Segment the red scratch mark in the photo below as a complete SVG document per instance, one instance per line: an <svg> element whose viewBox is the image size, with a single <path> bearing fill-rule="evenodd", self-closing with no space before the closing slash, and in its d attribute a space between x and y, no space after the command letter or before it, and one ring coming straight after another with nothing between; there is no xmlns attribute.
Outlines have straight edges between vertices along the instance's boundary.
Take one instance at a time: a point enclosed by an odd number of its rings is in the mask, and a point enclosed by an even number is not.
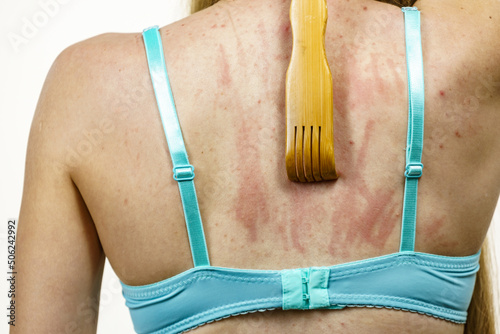
<svg viewBox="0 0 500 334"><path fill-rule="evenodd" d="M278 227L278 232L281 236L283 240L284 250L287 251L289 250L288 243L287 233L286 230L286 224L280 224Z"/></svg>
<svg viewBox="0 0 500 334"><path fill-rule="evenodd" d="M446 226L446 222L447 216L443 215L431 222L431 224L426 224L424 228L422 228L422 239L425 240L428 245L430 241L434 245L433 247L437 246L439 250L436 250L438 253L450 248L456 247L459 243L455 241L450 239L450 235L445 230Z"/></svg>
<svg viewBox="0 0 500 334"><path fill-rule="evenodd" d="M385 191L380 193L374 192L367 192L361 195L366 198L367 204L356 224L351 224L346 237L346 241L353 242L362 237L362 242L367 242L382 249L394 226L388 223L391 217L394 213L394 205L391 205L395 191L394 189L389 191ZM361 188L357 190L361 192Z"/></svg>
<svg viewBox="0 0 500 334"><path fill-rule="evenodd" d="M300 226L300 221L298 221L298 217L294 217L292 220L292 227L291 232L292 244L294 248L298 250L302 253L306 252L305 251L304 247L301 245L300 240L301 237L299 232Z"/></svg>
<svg viewBox="0 0 500 334"><path fill-rule="evenodd" d="M375 87L376 91L382 96L385 93L391 89L389 88L387 84L383 74L382 75L380 66L381 67L379 63L382 61L382 57L380 54L372 53L370 55L371 59L370 66L371 66L373 70L374 82L378 83Z"/></svg>
<svg viewBox="0 0 500 334"><path fill-rule="evenodd" d="M240 173L240 185L238 191L238 197L236 209L236 217L238 221L242 222L244 226L248 231L248 239L253 242L257 241L258 227L259 223L266 223L270 217L266 201L266 198L260 181L255 178L252 168L248 168L250 162L248 161L242 163L243 166ZM257 158L256 161L260 161Z"/></svg>
<svg viewBox="0 0 500 334"><path fill-rule="evenodd" d="M236 218L248 231L248 239L253 242L258 241L258 232L261 224L266 224L270 219L270 212L267 204L268 200L266 193L265 185L258 176L263 174L260 163L261 159L259 151L258 142L254 140L258 131L258 125L250 119L250 113L246 112L243 117L239 122L239 129L237 137L237 143L239 158L240 168L238 168L239 180L238 184L237 199L235 203L235 209ZM235 110L240 110L244 108L235 108Z"/></svg>
<svg viewBox="0 0 500 334"><path fill-rule="evenodd" d="M390 58L386 58L387 66L391 69L395 85L397 85L391 91L396 92L398 87L401 91L401 95L402 94L404 93L405 81L403 78L402 73L405 73L403 72L398 72L397 67L398 69L398 65Z"/></svg>
<svg viewBox="0 0 500 334"><path fill-rule="evenodd" d="M343 83L348 79L344 71L337 71L337 75L333 78L333 90L337 96L334 100L334 143L336 159L339 161L337 168L338 174L344 176L343 170L345 166L351 166L353 150L344 144L352 136L350 132L350 120L347 112L348 108L347 108L349 93L346 87Z"/></svg>
<svg viewBox="0 0 500 334"><path fill-rule="evenodd" d="M363 143L358 155L357 162L357 166L353 170L356 174L356 178L361 177L361 170L360 166L363 166L365 162L367 153L368 153L368 148L372 132L373 132L375 122L373 121L375 120L369 120L366 125L364 134Z"/></svg>
<svg viewBox="0 0 500 334"><path fill-rule="evenodd" d="M443 215L431 222L431 224L426 224L424 228L422 228L422 239L428 244L433 243L433 248L437 246L438 248L432 251L439 253L446 252L447 249L455 247L458 245L458 242L450 239L450 234L446 230L446 224L447 216Z"/></svg>
<svg viewBox="0 0 500 334"><path fill-rule="evenodd" d="M441 230L444 224L445 218L447 217L443 216L442 216L436 219L435 219L433 223L428 225L427 224L423 233L425 235L426 239L430 238L434 239L437 236L441 234Z"/></svg>
<svg viewBox="0 0 500 334"><path fill-rule="evenodd" d="M370 120L366 125L362 144L356 158L352 156L346 156L345 166L347 166L343 174L343 178L352 182L357 185L338 195L339 201L332 216L332 225L339 221L346 221L350 224L346 233L343 237L343 241L351 244L355 242L370 244L375 247L382 248L391 234L395 225L393 217L397 215L397 206L394 200L395 190L370 190L366 181L363 176L367 163L367 154L369 149L370 141L375 124L374 120ZM334 233L330 240L329 250L331 254L335 254L338 249L339 236Z"/></svg>
<svg viewBox="0 0 500 334"><path fill-rule="evenodd" d="M220 69L221 74L218 80L219 87L227 87L231 84L232 80L230 73L230 70L229 65L224 47L221 45L219 45L220 60L221 70Z"/></svg>
<svg viewBox="0 0 500 334"><path fill-rule="evenodd" d="M239 178L237 194L234 209L236 220L242 224L248 231L247 238L254 242L258 240L259 225L268 223L271 215L267 204L268 200L266 189L266 185L262 183L258 176L263 175L262 168L260 164L261 159L255 138L258 131L256 122L252 121L250 112L242 111L242 119L238 119L235 127L239 129L236 143L238 150L240 168L238 170ZM243 52L238 52L237 63L242 68L248 65ZM243 46L239 38L237 41L237 50L244 50ZM234 105L233 110L244 110L243 106ZM234 101L242 100L241 97L235 96Z"/></svg>

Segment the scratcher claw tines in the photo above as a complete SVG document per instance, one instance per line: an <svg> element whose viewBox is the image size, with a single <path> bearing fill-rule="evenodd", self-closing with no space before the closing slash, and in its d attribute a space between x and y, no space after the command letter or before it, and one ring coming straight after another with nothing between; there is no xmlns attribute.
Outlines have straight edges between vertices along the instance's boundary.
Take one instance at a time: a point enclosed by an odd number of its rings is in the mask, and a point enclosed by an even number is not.
<svg viewBox="0 0 500 334"><path fill-rule="evenodd" d="M306 182L313 182L337 179L334 154L333 119L333 100L332 77L326 56L324 40L328 15L326 0L292 0L290 12L290 17L293 34L293 49L291 59L286 78L286 110L287 120L286 135L287 139L286 148L286 166L288 177L291 181Z"/></svg>

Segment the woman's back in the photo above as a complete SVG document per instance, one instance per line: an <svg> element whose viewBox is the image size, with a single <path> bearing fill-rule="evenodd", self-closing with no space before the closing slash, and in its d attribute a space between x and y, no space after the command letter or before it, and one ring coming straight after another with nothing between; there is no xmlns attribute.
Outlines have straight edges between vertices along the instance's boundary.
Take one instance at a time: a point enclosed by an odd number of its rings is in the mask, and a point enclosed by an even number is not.
<svg viewBox="0 0 500 334"><path fill-rule="evenodd" d="M191 163L195 166L198 197L212 265L232 268L277 269L332 265L397 252L400 240L408 108L403 14L398 7L367 0L329 1L329 21L326 33L326 51L333 75L335 151L340 178L333 182L302 184L289 182L285 170L285 74L291 55L291 30L288 17L289 1L226 1L161 30L167 65L178 114ZM139 34L100 36L65 50L52 69L33 124L27 173L41 179L27 186L20 220L27 225L50 216L54 223L20 230L20 240L61 237L68 253L77 252L84 275L75 279L68 268L60 294L78 284L89 296L98 289L103 250L121 281L132 286L154 283L193 267L177 184L172 177L172 167L149 76L143 42ZM420 181L415 251L459 257L478 252L492 216L500 188L499 162L500 54L500 2L492 0L478 3L444 1L415 4L421 10L426 102L425 132L423 158L424 172ZM358 308L332 311L275 311L232 318L194 330L199 333L302 332L380 333L391 332L420 333L462 333L462 326L414 313L388 310ZM42 195L49 204L42 208L29 204ZM63 257L56 262L63 268L76 262ZM56 219L50 215L55 209L60 213ZM56 221L66 222L63 230Z"/></svg>

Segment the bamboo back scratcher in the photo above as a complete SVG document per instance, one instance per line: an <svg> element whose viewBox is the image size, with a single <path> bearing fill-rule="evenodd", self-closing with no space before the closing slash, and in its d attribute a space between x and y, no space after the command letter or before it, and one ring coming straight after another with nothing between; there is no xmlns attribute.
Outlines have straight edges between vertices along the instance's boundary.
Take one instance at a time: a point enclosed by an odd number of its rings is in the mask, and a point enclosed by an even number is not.
<svg viewBox="0 0 500 334"><path fill-rule="evenodd" d="M293 34L293 50L286 78L286 107L287 121L286 134L287 138L286 151L286 166L288 178L292 181L305 182L313 182L337 179L337 174L335 168L333 126L333 103L332 80L331 72L326 57L324 42L328 12L325 0L292 0L290 12L290 16Z"/></svg>

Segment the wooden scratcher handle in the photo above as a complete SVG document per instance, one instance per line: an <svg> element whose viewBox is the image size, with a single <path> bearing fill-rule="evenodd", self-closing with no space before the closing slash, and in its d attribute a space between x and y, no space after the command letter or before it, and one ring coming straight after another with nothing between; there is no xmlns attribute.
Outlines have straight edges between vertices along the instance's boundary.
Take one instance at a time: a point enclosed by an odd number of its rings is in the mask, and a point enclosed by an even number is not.
<svg viewBox="0 0 500 334"><path fill-rule="evenodd" d="M333 125L333 103L332 78L325 51L324 40L328 13L325 0L292 0L290 13L293 35L293 48L291 60L287 73L286 82L286 103L287 125L286 166L289 179L293 181L310 182L336 179L337 175L335 170Z"/></svg>

